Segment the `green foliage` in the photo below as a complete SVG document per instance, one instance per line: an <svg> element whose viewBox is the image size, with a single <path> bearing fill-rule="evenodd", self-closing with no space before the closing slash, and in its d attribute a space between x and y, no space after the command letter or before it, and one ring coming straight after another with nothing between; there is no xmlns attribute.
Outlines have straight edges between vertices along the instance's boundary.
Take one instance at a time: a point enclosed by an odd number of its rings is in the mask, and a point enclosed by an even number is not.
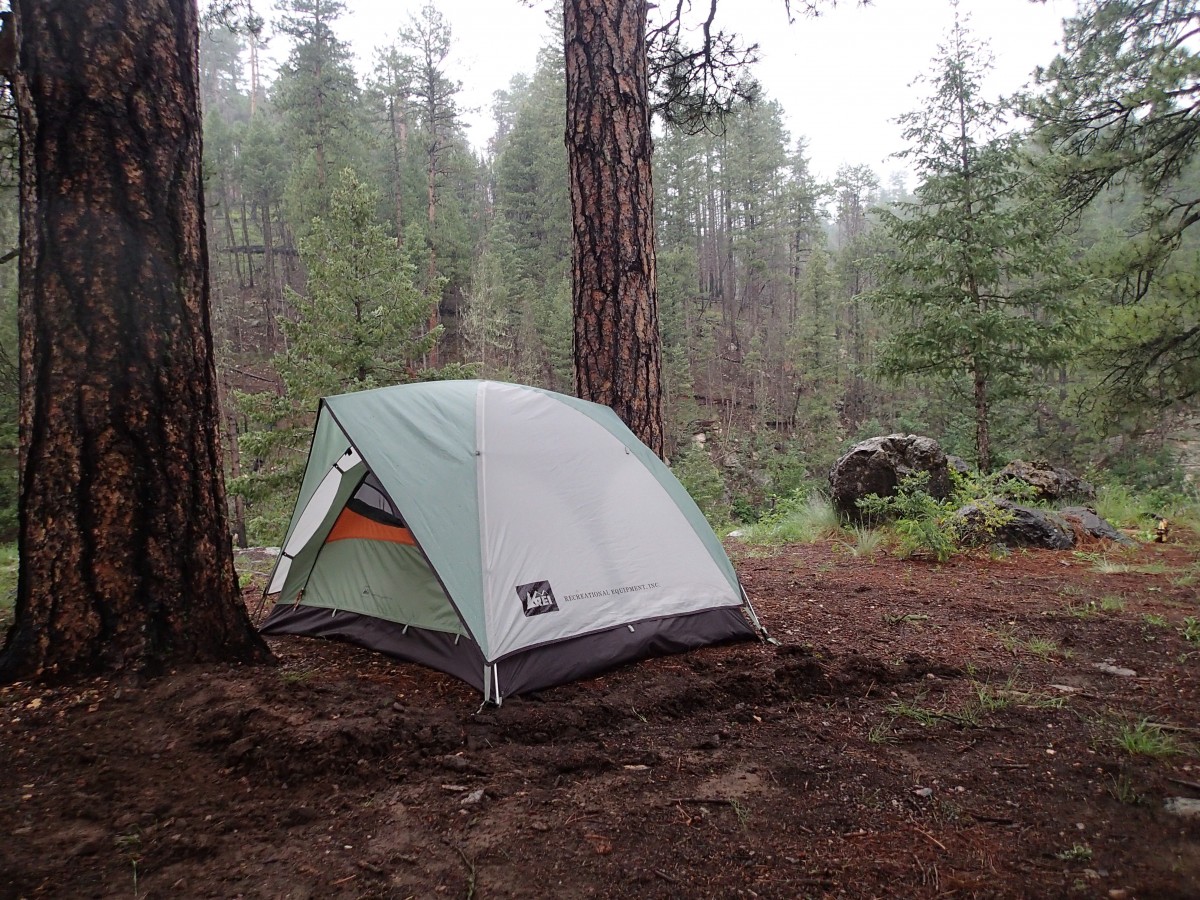
<svg viewBox="0 0 1200 900"><path fill-rule="evenodd" d="M1178 741L1163 730L1160 725L1143 718L1135 722L1121 722L1113 730L1112 741L1119 749L1132 756L1147 756L1159 758L1175 755L1183 751Z"/></svg>
<svg viewBox="0 0 1200 900"><path fill-rule="evenodd" d="M1114 209L1122 219L1105 240L1097 242L1093 258L1097 271L1108 282L1110 306L1096 310L1100 327L1094 350L1102 379L1099 387L1112 409L1134 412L1194 398L1200 381L1196 352L1200 345L1200 293L1196 289L1200 268L1195 252L1195 207L1200 195L1196 166L1200 137L1200 108L1192 101L1200 87L1200 57L1195 40L1195 0L1148 0L1136 3L1082 0L1075 16L1065 20L1061 54L1036 74L1043 92L1027 101L1027 111L1037 126L1037 137L1048 151L1041 162L1072 211Z"/></svg>
<svg viewBox="0 0 1200 900"><path fill-rule="evenodd" d="M692 444L676 461L673 471L710 523L716 528L726 524L730 521L730 507L724 477L703 446Z"/></svg>
<svg viewBox="0 0 1200 900"><path fill-rule="evenodd" d="M421 359L435 344L439 333L426 331L428 312L435 300L413 287L413 265L400 253L384 227L373 220L376 196L351 170L345 170L331 196L328 216L315 219L299 250L308 271L308 294L291 293L295 316L281 319L280 325L288 339L288 349L273 359L283 391L238 396L239 402L255 426L240 439L243 456L256 460L252 466L243 461L244 476L230 482L230 491L245 497L253 512L248 524L256 542L279 540L305 464L313 419L320 397L430 377L420 371Z"/></svg>
<svg viewBox="0 0 1200 900"><path fill-rule="evenodd" d="M10 621L16 597L19 560L18 549L15 543L0 544L0 626L6 625Z"/></svg>
<svg viewBox="0 0 1200 900"><path fill-rule="evenodd" d="M754 524L742 529L742 541L752 545L770 545L788 543L809 543L830 537L838 533L841 527L841 522L829 498L817 491L806 494L796 494L778 503L775 510Z"/></svg>
<svg viewBox="0 0 1200 900"><path fill-rule="evenodd" d="M972 543L983 543L1013 519L1012 513L998 506L995 500L1007 494L1023 498L1030 488L1013 481L992 476L964 476L952 471L953 492L947 500L938 500L928 493L929 472L919 472L902 479L893 496L870 495L857 501L859 508L873 521L892 521L892 527L899 539L899 552L902 557L927 556L943 562L960 550L969 537ZM976 511L967 521L956 513L969 503Z"/></svg>
<svg viewBox="0 0 1200 900"><path fill-rule="evenodd" d="M1058 229L1053 196L1027 172L1018 136L1005 130L1006 109L981 97L982 79L991 59L957 21L948 44L941 47L933 68L932 95L924 108L901 118L911 148L900 155L912 161L922 179L914 201L899 203L879 215L891 247L876 260L880 285L869 297L892 318L895 329L881 356L878 369L888 378L931 377L952 390L961 390L960 399L974 411L976 460L981 469L991 469L990 417L994 403L1027 395L1039 370L1067 361L1075 344L1074 312L1070 300L1080 287L1080 278Z"/></svg>

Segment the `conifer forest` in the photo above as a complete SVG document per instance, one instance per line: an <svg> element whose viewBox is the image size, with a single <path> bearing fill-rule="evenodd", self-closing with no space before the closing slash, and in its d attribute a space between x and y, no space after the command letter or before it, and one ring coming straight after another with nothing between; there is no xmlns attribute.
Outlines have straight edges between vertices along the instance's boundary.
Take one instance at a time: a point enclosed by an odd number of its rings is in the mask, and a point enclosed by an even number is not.
<svg viewBox="0 0 1200 900"><path fill-rule="evenodd" d="M716 519L752 522L775 501L822 483L831 460L855 439L894 432L928 434L985 472L1019 456L1112 473L1143 488L1179 488L1194 433L1200 338L1197 150L1200 134L1194 9L1184 0L1125 4L1085 0L1065 23L1060 55L1046 59L1025 95L1003 98L984 94L989 45L964 16L947 34L914 91L896 176L848 163L829 181L812 174L804 135L788 133L782 110L744 64L708 108L690 109L655 64L653 183L665 454ZM435 3L425 4L376 50L366 73L339 34L342 0L288 0L207 10L200 40L207 229L225 455L233 525L241 545L277 542L303 465L312 418L320 396L421 379L483 376L573 393L572 226L564 132L566 101L561 15L547 14L542 52L493 96L494 133L479 147L466 139L460 74L449 63L456 36ZM6 410L15 410L15 263L0 267L5 308L0 330ZM15 149L10 121L1 227L6 247L16 243ZM0 498L11 530L16 481L10 464ZM3 439L15 459L15 415L6 415Z"/></svg>

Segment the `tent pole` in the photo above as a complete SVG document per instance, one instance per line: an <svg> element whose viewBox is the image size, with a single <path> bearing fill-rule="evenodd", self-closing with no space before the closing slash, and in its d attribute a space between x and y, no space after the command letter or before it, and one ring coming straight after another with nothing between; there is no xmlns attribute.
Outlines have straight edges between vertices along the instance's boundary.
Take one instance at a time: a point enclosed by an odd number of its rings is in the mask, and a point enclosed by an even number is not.
<svg viewBox="0 0 1200 900"><path fill-rule="evenodd" d="M743 605L751 621L753 627L762 641L774 644L778 642L773 639L761 623L745 589L739 578L738 584L743 600Z"/></svg>

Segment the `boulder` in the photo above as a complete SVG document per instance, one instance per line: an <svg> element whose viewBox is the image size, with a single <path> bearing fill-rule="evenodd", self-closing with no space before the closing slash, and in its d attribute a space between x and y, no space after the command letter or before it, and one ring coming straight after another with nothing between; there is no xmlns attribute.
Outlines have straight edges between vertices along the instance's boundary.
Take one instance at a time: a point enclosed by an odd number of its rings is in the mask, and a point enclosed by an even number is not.
<svg viewBox="0 0 1200 900"><path fill-rule="evenodd" d="M834 506L842 515L854 521L861 521L862 515L855 502L869 495L892 496L896 487L905 477L920 472L929 472L929 478L926 489L931 496L941 499L948 497L952 489L946 455L934 439L915 435L893 434L871 438L856 444L833 465L829 475Z"/></svg>
<svg viewBox="0 0 1200 900"><path fill-rule="evenodd" d="M1092 485L1065 469L1044 463L1031 463L1020 460L1015 460L998 473L1001 478L1007 477L1032 486L1036 489L1035 499L1042 501L1055 501L1070 498L1095 499L1096 491Z"/></svg>
<svg viewBox="0 0 1200 900"><path fill-rule="evenodd" d="M1012 514L1012 521L988 532L985 527L985 514L978 504L970 504L959 509L954 515L960 536L964 543L999 543L1008 546L1022 546L1058 550L1071 549L1075 544L1075 534L1069 524L1056 513L1024 506L999 498L988 501L995 509Z"/></svg>
<svg viewBox="0 0 1200 900"><path fill-rule="evenodd" d="M1094 538L1108 540L1125 545L1132 545L1136 542L1097 515L1094 511L1086 507L1071 506L1059 510L1059 515L1080 531Z"/></svg>
<svg viewBox="0 0 1200 900"><path fill-rule="evenodd" d="M947 464L949 469L962 476L967 476L971 474L972 470L971 466L962 458L948 453L947 458Z"/></svg>

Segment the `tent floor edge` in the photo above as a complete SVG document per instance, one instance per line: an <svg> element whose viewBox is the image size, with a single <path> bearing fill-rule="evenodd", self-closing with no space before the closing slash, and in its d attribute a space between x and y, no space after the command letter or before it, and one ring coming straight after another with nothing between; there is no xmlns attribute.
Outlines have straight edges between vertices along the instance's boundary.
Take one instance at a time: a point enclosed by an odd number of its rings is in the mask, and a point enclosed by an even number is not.
<svg viewBox="0 0 1200 900"><path fill-rule="evenodd" d="M296 635L340 640L405 661L417 663L458 678L481 691L485 690L483 674L486 664L477 644L467 637L401 624L358 613L304 605L280 604L275 607L258 630L265 635Z"/></svg>
<svg viewBox="0 0 1200 900"><path fill-rule="evenodd" d="M647 658L676 654L705 646L757 639L757 634L738 605L634 622L629 625L623 624L601 631L544 644L503 657L494 663L504 697L540 690L571 681L597 675L622 665Z"/></svg>

